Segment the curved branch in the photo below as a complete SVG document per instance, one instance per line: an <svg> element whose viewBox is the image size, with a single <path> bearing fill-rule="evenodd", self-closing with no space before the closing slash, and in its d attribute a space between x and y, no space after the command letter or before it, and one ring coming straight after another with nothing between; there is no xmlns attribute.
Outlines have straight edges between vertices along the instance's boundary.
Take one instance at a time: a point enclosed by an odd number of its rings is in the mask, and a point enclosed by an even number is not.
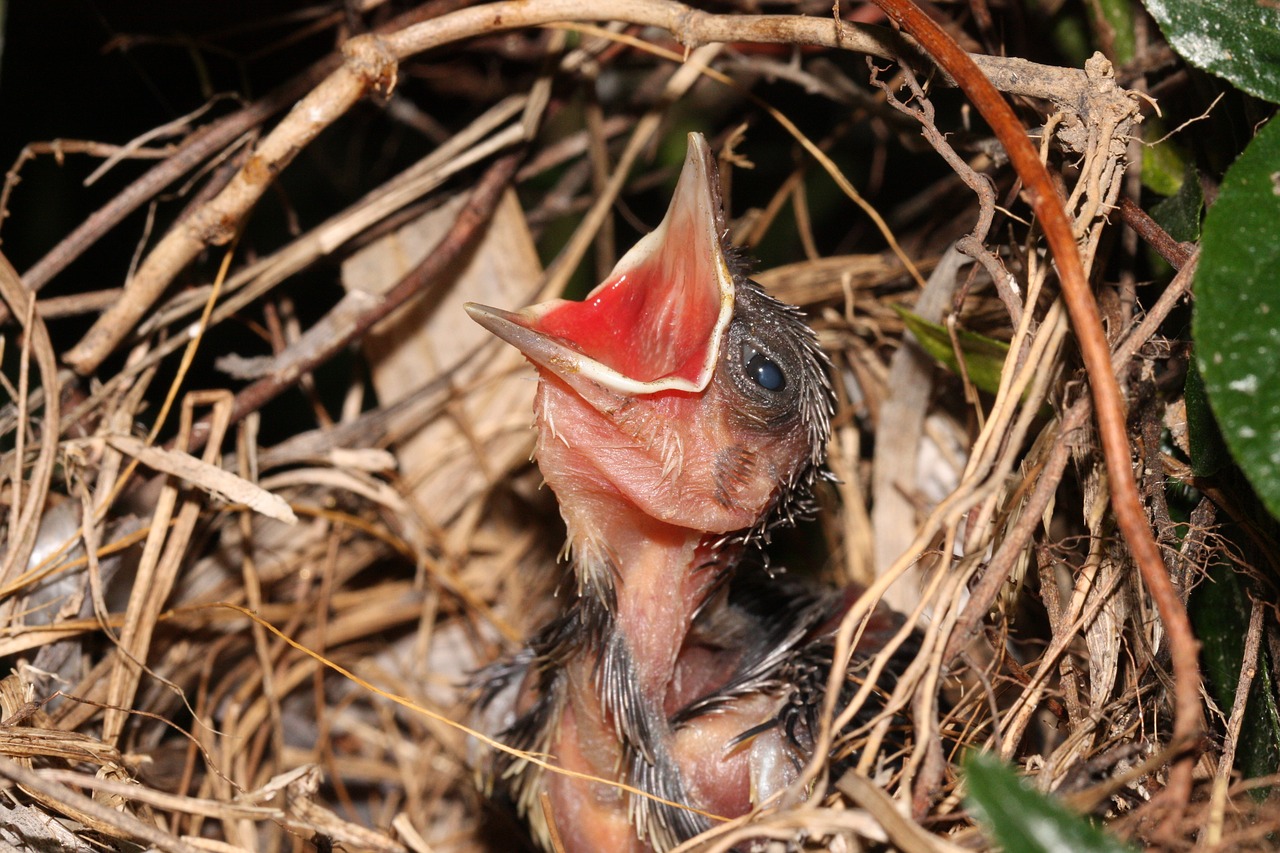
<svg viewBox="0 0 1280 853"><path fill-rule="evenodd" d="M395 83L396 62L373 36L364 36L346 43L344 63L293 107L272 133L268 135L227 187L168 232L147 257L132 280L128 282L122 299L105 312L63 360L82 375L92 373L125 337L173 279L207 246L224 244L233 237L242 220L283 168L327 126L342 115L376 84L388 89Z"/></svg>
<svg viewBox="0 0 1280 853"><path fill-rule="evenodd" d="M361 35L343 45L344 62L318 85L265 137L251 159L222 192L171 229L146 258L119 302L102 315L80 342L64 358L81 375L92 373L129 333L177 274L205 247L225 242L278 174L319 132L342 116L372 88L393 88L399 61L423 51L479 35L548 24L608 20L664 28L689 48L712 42L743 42L816 45L891 58L912 51L902 38L886 29L823 18L783 15L717 15L696 10L675 0L509 0L462 9L383 35ZM1032 63L995 57L980 57L983 68L1013 90L1025 85Z"/></svg>
<svg viewBox="0 0 1280 853"><path fill-rule="evenodd" d="M341 302L314 326L274 364L270 373L236 393L228 422L234 424L289 389L304 375L330 359L399 307L439 282L441 276L471 245L484 228L514 175L520 159L520 154L508 154L496 160L479 180L457 218L435 248L386 293L376 297L361 293L361 299ZM193 426L187 449L194 454L210 438L210 422L208 417Z"/></svg>
<svg viewBox="0 0 1280 853"><path fill-rule="evenodd" d="M282 85L278 89L243 108L197 131L185 140L173 155L149 169L87 218L60 241L22 276L23 285L36 293L78 257L101 236L171 183L246 132L298 99L333 70L337 58L330 58Z"/></svg>
<svg viewBox="0 0 1280 853"><path fill-rule="evenodd" d="M35 358L40 372L44 401L44 425L41 431L40 448L25 495L25 503L8 532L7 552L0 568L0 582L7 580L14 571L25 569L35 547L42 514L57 458L59 433L61 389L53 346L46 326L35 310L35 295L23 286L17 273L4 255L0 253L0 304L7 304L10 310L25 326L26 342ZM12 480L10 500L17 506L22 496L22 442L18 440L17 469ZM24 413L25 400L15 400L19 413Z"/></svg>
<svg viewBox="0 0 1280 853"><path fill-rule="evenodd" d="M1197 643L1185 608L1174 588L1143 511L1131 463L1124 404L1096 302L1092 296L1064 204L1036 150L1013 111L969 55L910 0L874 0L882 9L921 45L942 68L950 74L998 136L1021 180L1057 263L1062 290L1089 378L1117 522L1164 624L1169 640L1174 676L1174 716L1173 748L1187 751L1173 766L1168 785L1169 805L1179 811L1190 798L1195 745L1202 727Z"/></svg>
<svg viewBox="0 0 1280 853"><path fill-rule="evenodd" d="M877 28L797 16L719 16L701 12L673 0L544 0L538 3L510 0L464 9L408 27L386 36L361 35L343 45L344 62L301 100L261 143L246 165L219 194L169 231L150 253L126 288L123 298L103 314L63 360L81 375L92 373L134 327L177 274L207 246L225 243L280 171L325 128L342 116L373 87L389 91L394 85L399 61L418 52L482 34L561 22L614 20L666 29L688 47L716 41L749 41L779 43L812 43L892 57L904 48L892 33Z"/></svg>
<svg viewBox="0 0 1280 853"><path fill-rule="evenodd" d="M241 109L211 123L192 134L180 144L174 154L141 175L61 240L22 276L23 285L37 292L111 229L168 185L240 136L289 106L326 78L342 61L342 56L336 51L318 60L305 70ZM465 0L435 0L412 9L381 25L379 31L395 31L420 21L424 18L445 12Z"/></svg>

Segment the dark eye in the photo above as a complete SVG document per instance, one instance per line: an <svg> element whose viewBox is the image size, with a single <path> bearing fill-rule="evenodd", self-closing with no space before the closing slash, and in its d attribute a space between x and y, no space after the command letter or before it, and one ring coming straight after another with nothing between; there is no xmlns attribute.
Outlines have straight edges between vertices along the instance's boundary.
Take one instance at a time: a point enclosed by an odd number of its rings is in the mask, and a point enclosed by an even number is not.
<svg viewBox="0 0 1280 853"><path fill-rule="evenodd" d="M786 379L781 367L767 356L748 344L744 342L742 354L743 362L747 376L759 386L771 392L780 392L786 387Z"/></svg>

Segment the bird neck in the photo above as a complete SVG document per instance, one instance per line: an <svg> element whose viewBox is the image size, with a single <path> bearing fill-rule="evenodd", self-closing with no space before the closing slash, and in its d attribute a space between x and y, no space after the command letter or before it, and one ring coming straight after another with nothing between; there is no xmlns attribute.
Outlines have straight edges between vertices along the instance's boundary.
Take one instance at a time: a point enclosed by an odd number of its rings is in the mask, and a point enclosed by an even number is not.
<svg viewBox="0 0 1280 853"><path fill-rule="evenodd" d="M572 609L589 629L581 633L564 663L560 683L560 726L549 747L564 768L637 785L668 802L683 803L690 800L672 751L674 733L668 721L676 706L685 703L688 690L681 653L698 611L715 587L722 571L713 564L711 542L719 537L653 520L622 499L595 496L587 513L579 502L561 500L561 508L570 529L570 546L581 592ZM597 838L576 848L627 851L666 849L706 828L704 817L641 797L630 802L620 791L558 776L547 780L547 790L556 806L601 809L601 820L582 822L608 829L609 844Z"/></svg>
<svg viewBox="0 0 1280 853"><path fill-rule="evenodd" d="M611 632L620 640L630 668L629 676L647 705L660 710L666 705L676 671L677 660L695 616L720 577L712 545L718 536L661 522L635 509L626 500L596 495L588 511L575 511L574 505L561 505L570 530L570 547L581 593L603 598L611 615Z"/></svg>

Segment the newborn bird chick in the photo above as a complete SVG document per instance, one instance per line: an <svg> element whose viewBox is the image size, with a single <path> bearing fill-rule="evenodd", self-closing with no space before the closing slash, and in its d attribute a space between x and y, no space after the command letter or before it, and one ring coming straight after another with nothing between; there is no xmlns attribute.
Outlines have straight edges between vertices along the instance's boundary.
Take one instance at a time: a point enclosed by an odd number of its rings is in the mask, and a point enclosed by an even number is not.
<svg viewBox="0 0 1280 853"><path fill-rule="evenodd" d="M609 278L581 302L555 300L515 312L469 304L472 319L522 351L538 371L536 458L565 520L577 592L564 611L516 657L485 672L481 707L485 725L513 746L550 756L560 768L640 788L658 800L498 756L489 781L511 796L543 846L549 846L542 792L566 851L665 851L711 825L702 812L734 817L796 778L827 669L815 666L849 598L778 590L729 594L728 575L770 527L806 511L829 436L832 395L817 339L796 308L775 300L747 278L727 245L716 165L702 136L691 133L686 161L665 220L621 259ZM864 636L864 646L893 632L900 622L878 613Z"/></svg>

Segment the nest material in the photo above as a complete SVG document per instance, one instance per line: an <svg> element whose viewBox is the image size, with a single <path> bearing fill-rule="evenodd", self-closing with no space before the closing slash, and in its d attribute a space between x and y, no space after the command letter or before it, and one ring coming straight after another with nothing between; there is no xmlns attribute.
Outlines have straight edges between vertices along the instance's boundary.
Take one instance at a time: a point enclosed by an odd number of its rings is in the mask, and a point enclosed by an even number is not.
<svg viewBox="0 0 1280 853"><path fill-rule="evenodd" d="M563 528L529 458L532 381L520 357L463 319L462 301L514 306L563 291L579 267L607 270L627 244L626 205L672 173L647 155L692 121L717 142L734 195L734 238L751 252L788 229L808 260L764 267L755 276L776 296L806 309L834 363L840 402L820 520L779 545L774 558L830 583L866 585L921 626L921 655L888 694L884 717L854 732L858 771L826 780L819 760L806 773L808 798L713 830L712 846L768 837L829 846L884 842L912 850L984 845L962 803L955 762L966 747L992 748L1125 835L1175 848L1210 839L1263 848L1278 814L1231 776L1240 711L1220 709L1179 823L1155 824L1170 757L1169 641L1110 518L1108 487L1056 282L988 139L949 137L914 69L901 63L891 77L821 53L787 64L762 51L711 44L674 63L660 35L585 28L484 36L446 56L388 56L376 40L345 41L345 62L214 120L196 117L164 166L188 155L211 170L121 289L33 300L54 266L42 261L22 281L0 269L12 340L3 468L8 513L1 593L0 772L12 785L0 798L5 843L75 850L142 844L169 850L285 849L332 843L348 850L508 849L521 832L485 805L468 769L478 751L496 748L467 733L467 674L518 643L555 611ZM1098 62L1084 72L1038 66L1044 113L1044 155L1063 183L1086 263L1123 268L1116 284L1098 272L1148 512L1183 598L1232 545L1216 532L1218 500L1195 501L1185 535L1172 523L1165 483L1187 454L1179 377L1186 366L1185 342L1160 336L1187 285L1181 274L1139 312L1129 301L1137 252L1111 238L1139 105ZM282 239L248 221L255 183L269 183L328 120L358 134L352 104L372 87L393 127L411 127L423 156ZM949 166L906 197L884 191L884 173L869 175L888 216L872 229L843 197L808 195L823 173L773 126L752 85L785 114L783 93L801 86L840 117L805 128L819 151L854 150L862 127L917 149L920 133ZM979 390L968 367L949 372L905 337L901 307L924 320L1010 342L996 389ZM437 90L471 103L454 118L425 117L412 98ZM1277 626L1258 604L1248 625L1244 673ZM114 318L78 340L56 317L107 309ZM795 160L751 171L755 135ZM315 269L343 287L321 301L299 276ZM254 356L235 322L257 327L271 354ZM5 199L14 218L32 214L26 189ZM907 710L915 730L886 739L886 726ZM826 709L834 732L858 712L854 706ZM249 153L237 137L257 127L273 131ZM219 377L212 391L194 391L193 370ZM500 74L480 85L487 56L501 57ZM307 98L277 125L272 108ZM836 229L814 201L851 223ZM381 22L385 33L406 33L400 18Z"/></svg>

